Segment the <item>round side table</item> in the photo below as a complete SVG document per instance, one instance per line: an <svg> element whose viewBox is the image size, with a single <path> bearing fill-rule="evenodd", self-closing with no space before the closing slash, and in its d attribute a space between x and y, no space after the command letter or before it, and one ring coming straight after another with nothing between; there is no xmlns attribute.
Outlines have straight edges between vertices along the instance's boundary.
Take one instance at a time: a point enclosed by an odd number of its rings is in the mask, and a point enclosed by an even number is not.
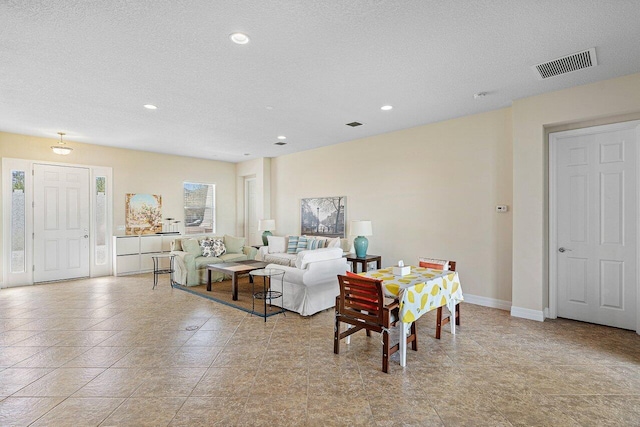
<svg viewBox="0 0 640 427"><path fill-rule="evenodd" d="M262 316L262 314L255 312L255 300L260 299L264 301L264 315L265 323L267 319L267 299L269 302L269 306L271 307L272 300L280 298L283 299L283 281L285 272L283 270L271 268L253 270L249 273L252 279L252 293L253 297L252 306L252 315L254 314ZM255 277L262 277L263 281L263 288L262 292L255 292ZM280 291L273 290L273 278L280 282ZM282 306L280 311L272 314L277 314L282 313L286 316L285 310Z"/></svg>
<svg viewBox="0 0 640 427"><path fill-rule="evenodd" d="M163 254L161 255L153 255L152 258L154 266L153 272L154 274L154 284L152 289L156 288L158 281L158 276L161 274L170 274L170 282L172 289L174 285L173 275L174 271L174 259L176 255L170 254ZM167 267L162 265L161 260L169 258L169 266Z"/></svg>

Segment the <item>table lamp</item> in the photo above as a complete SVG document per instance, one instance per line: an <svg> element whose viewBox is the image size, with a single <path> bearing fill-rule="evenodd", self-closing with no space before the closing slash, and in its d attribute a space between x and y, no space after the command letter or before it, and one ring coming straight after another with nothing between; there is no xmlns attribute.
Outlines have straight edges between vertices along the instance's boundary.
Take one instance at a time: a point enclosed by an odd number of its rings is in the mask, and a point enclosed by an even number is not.
<svg viewBox="0 0 640 427"><path fill-rule="evenodd" d="M275 220L271 219L264 219L259 221L258 231L263 231L262 238L263 243L264 245L268 245L268 236L272 235L271 231L276 229L275 228Z"/></svg>
<svg viewBox="0 0 640 427"><path fill-rule="evenodd" d="M352 220L350 226L350 234L358 236L354 240L354 246L357 258L363 258L366 256L368 245L368 240L365 236L372 236L372 225L371 221L365 220Z"/></svg>

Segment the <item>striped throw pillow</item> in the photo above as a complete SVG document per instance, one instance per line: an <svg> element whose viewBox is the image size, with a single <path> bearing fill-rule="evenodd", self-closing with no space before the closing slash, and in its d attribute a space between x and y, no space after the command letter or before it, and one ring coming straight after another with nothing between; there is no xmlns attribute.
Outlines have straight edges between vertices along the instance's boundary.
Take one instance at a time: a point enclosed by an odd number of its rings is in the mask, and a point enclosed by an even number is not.
<svg viewBox="0 0 640 427"><path fill-rule="evenodd" d="M310 250L314 250L318 248L318 239L312 238L308 238L307 243L307 249Z"/></svg>
<svg viewBox="0 0 640 427"><path fill-rule="evenodd" d="M300 236L297 243L296 252L294 253L298 253L302 251L307 249L307 243L308 241L306 236Z"/></svg>
<svg viewBox="0 0 640 427"><path fill-rule="evenodd" d="M289 236L288 238L287 253L290 254L296 254L297 247L298 241L300 236Z"/></svg>

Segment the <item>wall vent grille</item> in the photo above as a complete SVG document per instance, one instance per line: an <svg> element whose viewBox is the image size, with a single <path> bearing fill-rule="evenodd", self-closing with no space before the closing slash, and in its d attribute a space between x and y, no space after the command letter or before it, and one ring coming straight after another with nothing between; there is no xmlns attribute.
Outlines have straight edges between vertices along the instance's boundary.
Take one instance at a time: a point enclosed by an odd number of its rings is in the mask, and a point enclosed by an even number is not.
<svg viewBox="0 0 640 427"><path fill-rule="evenodd" d="M597 61L595 47L587 50L562 57L543 63L535 65L532 67L536 73L537 77L541 80L587 68L597 66Z"/></svg>

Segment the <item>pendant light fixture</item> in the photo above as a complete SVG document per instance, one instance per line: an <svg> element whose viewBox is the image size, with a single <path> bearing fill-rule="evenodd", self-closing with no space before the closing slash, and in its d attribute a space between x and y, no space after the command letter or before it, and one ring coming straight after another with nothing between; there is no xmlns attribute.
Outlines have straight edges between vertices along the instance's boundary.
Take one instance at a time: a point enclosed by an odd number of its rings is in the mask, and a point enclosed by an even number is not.
<svg viewBox="0 0 640 427"><path fill-rule="evenodd" d="M61 155L66 155L70 154L73 149L67 146L66 147L66 142L63 141L63 136L66 134L63 132L57 132L60 136L60 140L58 144L59 145L51 146L52 151L56 154Z"/></svg>

